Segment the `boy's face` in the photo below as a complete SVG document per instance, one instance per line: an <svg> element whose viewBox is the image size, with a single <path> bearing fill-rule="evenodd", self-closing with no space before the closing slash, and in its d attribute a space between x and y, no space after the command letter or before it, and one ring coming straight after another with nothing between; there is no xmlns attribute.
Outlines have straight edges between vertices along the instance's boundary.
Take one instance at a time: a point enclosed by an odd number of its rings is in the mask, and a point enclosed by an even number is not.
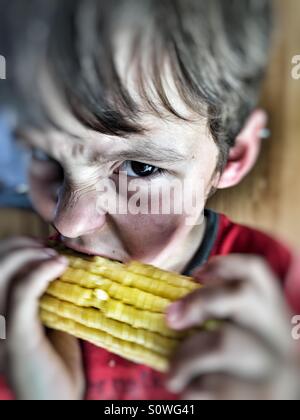
<svg viewBox="0 0 300 420"><path fill-rule="evenodd" d="M56 124L61 130L42 131L28 127L23 128L22 135L26 142L34 151L30 166L30 187L33 203L38 213L58 230L67 246L86 253L105 256L122 261L129 259L136 259L169 268L180 266L180 258L191 258L200 242L203 225L187 225L187 215L184 210L179 214L150 214L118 214L107 212L99 192L99 182L110 179L116 187L118 201L123 204L127 203L134 194L128 190L128 197L121 190L120 183L134 181L138 184L140 201L157 199L160 203L164 198L164 193L157 193L161 187L166 192L174 181L187 185L183 196L171 196L174 201L192 199L195 193L200 193L203 197L200 213L203 211L204 203L212 188L219 153L216 145L209 132L205 121L198 118L198 122L188 123L169 115L163 118L144 112L141 121L148 131L123 138L101 134L84 128L71 114L58 98L55 88L48 77L43 77L43 86L48 110ZM173 101L182 106L174 93ZM195 236L199 242L195 244Z"/></svg>

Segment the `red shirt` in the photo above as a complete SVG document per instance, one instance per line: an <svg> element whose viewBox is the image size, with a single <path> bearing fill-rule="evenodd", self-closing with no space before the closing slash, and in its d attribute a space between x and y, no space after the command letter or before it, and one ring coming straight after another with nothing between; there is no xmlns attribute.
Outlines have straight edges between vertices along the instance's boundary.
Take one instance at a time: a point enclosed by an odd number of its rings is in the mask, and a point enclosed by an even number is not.
<svg viewBox="0 0 300 420"><path fill-rule="evenodd" d="M164 376L145 366L135 364L88 343L82 343L83 357L87 382L86 399L91 400L163 400L178 399L178 396L168 393L164 387ZM287 278L292 262L292 255L286 247L263 233L231 222L228 218L210 211L206 211L207 225L206 233L201 246L187 269L185 274L190 274L193 270L200 266L210 258L217 255L226 255L234 253L260 255L267 261L277 277L284 282ZM289 282L289 296L300 296L300 278L298 270L296 278ZM5 384L4 380L0 378L0 400L11 399L12 396ZM296 309L300 310L300 300ZM291 289L291 283L293 288L294 293Z"/></svg>

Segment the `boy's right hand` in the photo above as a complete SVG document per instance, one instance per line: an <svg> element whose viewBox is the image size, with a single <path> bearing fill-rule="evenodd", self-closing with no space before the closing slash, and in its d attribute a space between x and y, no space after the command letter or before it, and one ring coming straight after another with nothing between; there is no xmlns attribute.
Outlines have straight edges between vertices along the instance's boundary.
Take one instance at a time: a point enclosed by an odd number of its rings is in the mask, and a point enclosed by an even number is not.
<svg viewBox="0 0 300 420"><path fill-rule="evenodd" d="M67 260L57 254L54 250L45 248L43 244L28 238L15 238L0 242L0 315L5 317L7 324L7 339L0 342L0 373L5 373L18 399L79 399L83 397L84 385L80 349L77 340L65 334L54 332L46 333L39 319L39 300L46 290L50 282L54 280L64 272L67 266Z"/></svg>

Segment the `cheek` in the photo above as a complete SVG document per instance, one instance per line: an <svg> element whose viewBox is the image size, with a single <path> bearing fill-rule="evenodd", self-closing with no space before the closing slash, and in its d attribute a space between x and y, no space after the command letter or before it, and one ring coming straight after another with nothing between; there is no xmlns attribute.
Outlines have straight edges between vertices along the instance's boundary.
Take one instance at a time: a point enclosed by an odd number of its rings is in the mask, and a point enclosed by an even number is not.
<svg viewBox="0 0 300 420"><path fill-rule="evenodd" d="M178 215L128 215L126 216L120 216L114 221L122 242L128 253L133 259L148 260L158 255L170 242L182 224L185 223L185 217Z"/></svg>
<svg viewBox="0 0 300 420"><path fill-rule="evenodd" d="M29 172L30 197L32 202L33 206L39 215L47 222L51 222L55 211L57 199L57 191L61 183L40 178Z"/></svg>
<svg viewBox="0 0 300 420"><path fill-rule="evenodd" d="M182 240L184 235L190 231L190 226L187 226L187 217L192 214L186 211L192 209L187 207L186 203L191 201L195 188L200 192L200 199L197 203L196 210L197 214L202 212L204 205L203 190L199 185L199 171L195 171L192 184L177 184L178 189L172 189L176 184L172 184L164 183L162 189L157 189L152 186L151 193L146 188L142 188L142 192L136 195L139 199L133 201L138 207L130 207L130 203L136 194L130 193L126 195L128 206L126 215L110 215L112 219L118 235L123 245L127 252L133 259L137 259L147 262L153 260L170 245L175 247ZM141 212L137 211L134 215L131 210L136 210L143 209ZM155 208L155 213L148 210ZM176 207L175 203L181 203Z"/></svg>

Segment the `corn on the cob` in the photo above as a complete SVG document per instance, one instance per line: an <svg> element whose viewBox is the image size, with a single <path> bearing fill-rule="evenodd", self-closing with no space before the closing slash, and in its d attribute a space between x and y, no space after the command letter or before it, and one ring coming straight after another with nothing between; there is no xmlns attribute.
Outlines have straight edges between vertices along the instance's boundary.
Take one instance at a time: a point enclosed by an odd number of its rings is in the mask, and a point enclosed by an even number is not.
<svg viewBox="0 0 300 420"><path fill-rule="evenodd" d="M128 305L124 304L120 301L112 299L107 299L107 295L105 296L101 290L97 289L95 290L87 289L57 280L50 285L47 291L47 294L58 299L71 303L75 305L87 308L98 308L106 317L132 326L132 327L159 333L167 337L176 338L182 336L178 333L170 329L166 326L165 317L163 313L144 311ZM101 292L100 298L96 296Z"/></svg>
<svg viewBox="0 0 300 420"><path fill-rule="evenodd" d="M134 362L147 365L159 371L164 372L167 370L168 364L168 358L162 356L157 353L135 343L118 339L109 334L105 333L100 330L92 329L68 319L59 316L50 312L41 309L40 316L41 314L41 319L45 326L49 328L65 332L78 338L89 342L95 345L106 349L111 352Z"/></svg>
<svg viewBox="0 0 300 420"><path fill-rule="evenodd" d="M153 266L140 263L141 262L133 261L128 264L127 268L130 272L138 274L149 277L153 279L157 279L165 282L168 284L176 287L185 288L192 291L196 290L200 286L189 278L189 277L169 272L164 270L160 270Z"/></svg>
<svg viewBox="0 0 300 420"><path fill-rule="evenodd" d="M145 330L135 328L129 325L108 318L96 309L80 307L70 303L64 302L46 295L42 299L40 305L42 309L55 314L63 318L68 319L92 329L100 330L122 340L138 344L165 356L169 354L176 347L176 340L161 336L160 334Z"/></svg>
<svg viewBox="0 0 300 420"><path fill-rule="evenodd" d="M99 275L128 287L133 287L148 293L168 299L172 301L177 300L185 296L190 289L171 285L164 281L159 280L130 272L127 268L103 264L97 260L93 262L77 259L71 259L70 262L71 267L84 270L94 274Z"/></svg>
<svg viewBox="0 0 300 420"><path fill-rule="evenodd" d="M183 337L189 335L189 331L181 333L172 330L167 326L165 318L166 309L170 303L183 297L200 287L197 283L193 282L191 278L161 270L154 267L136 262L132 262L126 265L99 257L85 257L61 248L60 252L67 256L70 266L62 276L51 284L41 300L41 318L45 326L72 334L78 338L88 341L135 362L145 364L159 371L166 371L169 359Z"/></svg>
<svg viewBox="0 0 300 420"><path fill-rule="evenodd" d="M167 299L145 292L136 288L124 286L111 280L98 275L92 274L81 269L68 268L66 272L62 275L61 280L87 288L96 289L100 289L106 292L110 297L121 301L129 305L135 306L136 308L148 310L152 312L164 312L171 301Z"/></svg>

